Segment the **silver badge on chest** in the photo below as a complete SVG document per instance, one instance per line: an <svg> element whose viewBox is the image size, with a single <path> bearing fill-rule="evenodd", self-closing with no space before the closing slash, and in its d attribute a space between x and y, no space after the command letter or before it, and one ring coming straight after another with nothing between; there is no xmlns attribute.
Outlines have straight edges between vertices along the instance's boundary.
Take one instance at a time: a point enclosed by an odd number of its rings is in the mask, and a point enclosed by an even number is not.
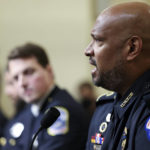
<svg viewBox="0 0 150 150"><path fill-rule="evenodd" d="M24 127L23 123L19 122L16 123L11 127L9 131L12 136L12 137L16 138L20 137L24 129Z"/></svg>

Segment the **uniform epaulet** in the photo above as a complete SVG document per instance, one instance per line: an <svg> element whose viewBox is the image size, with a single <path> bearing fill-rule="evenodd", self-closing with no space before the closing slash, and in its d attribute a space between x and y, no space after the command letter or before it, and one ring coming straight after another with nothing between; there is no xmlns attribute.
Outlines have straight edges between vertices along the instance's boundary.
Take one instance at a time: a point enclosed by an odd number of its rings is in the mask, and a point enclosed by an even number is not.
<svg viewBox="0 0 150 150"><path fill-rule="evenodd" d="M108 92L110 93L103 94L98 97L96 101L96 105L98 105L104 103L113 102L116 97L116 93L114 92Z"/></svg>

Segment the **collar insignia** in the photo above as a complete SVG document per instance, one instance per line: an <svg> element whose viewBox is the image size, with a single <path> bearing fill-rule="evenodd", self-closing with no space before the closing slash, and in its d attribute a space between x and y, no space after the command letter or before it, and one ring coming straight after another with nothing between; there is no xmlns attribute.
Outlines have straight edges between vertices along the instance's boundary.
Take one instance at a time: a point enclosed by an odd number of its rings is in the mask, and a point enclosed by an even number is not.
<svg viewBox="0 0 150 150"><path fill-rule="evenodd" d="M121 108L122 106L122 108L126 106L126 105L130 100L134 94L132 91L123 102L120 106Z"/></svg>

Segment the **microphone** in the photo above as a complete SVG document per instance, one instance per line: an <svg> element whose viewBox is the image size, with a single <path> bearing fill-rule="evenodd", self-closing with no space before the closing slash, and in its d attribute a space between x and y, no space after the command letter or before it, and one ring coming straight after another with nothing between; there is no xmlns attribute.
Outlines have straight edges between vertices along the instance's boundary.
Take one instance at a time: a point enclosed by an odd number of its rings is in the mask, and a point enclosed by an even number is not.
<svg viewBox="0 0 150 150"><path fill-rule="evenodd" d="M41 121L41 125L42 129L46 128L45 129L52 125L57 119L60 115L60 111L59 113L58 109L54 108L56 107L52 107L50 108L45 111L45 115L43 117Z"/></svg>
<svg viewBox="0 0 150 150"><path fill-rule="evenodd" d="M45 112L43 117L40 123L41 124L39 129L38 130L35 134L33 138L31 143L30 148L29 150L32 150L33 145L34 141L38 134L42 129L45 129L51 126L57 119L60 115L60 112L54 107L50 107L52 108L48 108Z"/></svg>

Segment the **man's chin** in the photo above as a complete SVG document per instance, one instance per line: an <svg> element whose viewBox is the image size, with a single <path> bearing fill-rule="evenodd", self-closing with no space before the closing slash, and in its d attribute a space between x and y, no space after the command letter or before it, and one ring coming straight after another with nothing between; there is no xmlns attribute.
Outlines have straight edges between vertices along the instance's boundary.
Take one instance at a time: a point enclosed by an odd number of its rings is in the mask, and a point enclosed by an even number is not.
<svg viewBox="0 0 150 150"><path fill-rule="evenodd" d="M29 97L24 97L24 100L25 102L31 104L29 103L34 103L35 100L33 98Z"/></svg>

